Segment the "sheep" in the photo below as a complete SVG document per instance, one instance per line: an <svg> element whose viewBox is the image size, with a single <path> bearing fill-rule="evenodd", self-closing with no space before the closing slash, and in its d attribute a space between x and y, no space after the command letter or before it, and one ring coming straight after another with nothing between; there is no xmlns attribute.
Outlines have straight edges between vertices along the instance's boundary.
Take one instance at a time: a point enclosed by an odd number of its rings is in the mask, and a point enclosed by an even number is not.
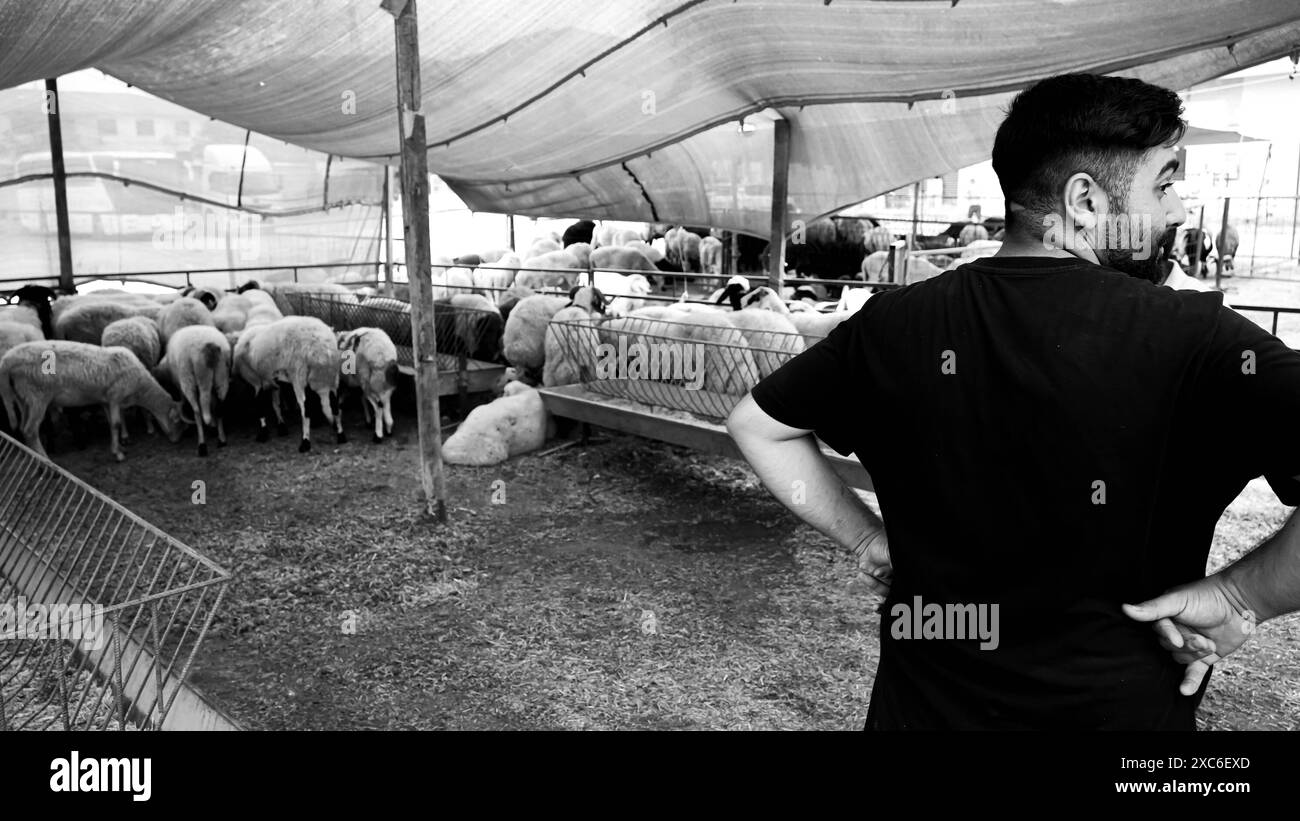
<svg viewBox="0 0 1300 821"><path fill-rule="evenodd" d="M705 273L722 274L722 259L723 245L720 239L710 236L701 239L699 251L701 266Z"/></svg>
<svg viewBox="0 0 1300 821"><path fill-rule="evenodd" d="M23 343L39 341L45 338L38 328L26 323L8 321L0 321L0 360L11 349ZM13 431L17 429L19 423L17 419L8 419L9 426L8 430Z"/></svg>
<svg viewBox="0 0 1300 821"><path fill-rule="evenodd" d="M591 268L596 269L617 269L639 271L649 274L658 273L658 267L638 248L633 248L618 246L608 246L594 250L591 255Z"/></svg>
<svg viewBox="0 0 1300 821"><path fill-rule="evenodd" d="M216 327L224 333L232 333L242 331L248 320L248 316L253 306L253 301L242 294L227 294L221 299L212 313L212 318ZM274 305L273 299L270 304Z"/></svg>
<svg viewBox="0 0 1300 821"><path fill-rule="evenodd" d="M544 337L543 385L549 387L578 383L584 381L584 375L590 380L600 340L590 322L596 315L590 310L578 305L570 305L558 311L547 325ZM563 325L556 323L573 323Z"/></svg>
<svg viewBox="0 0 1300 821"><path fill-rule="evenodd" d="M867 254L862 261L861 270L865 281L883 281L888 267L891 250L877 250Z"/></svg>
<svg viewBox="0 0 1300 821"><path fill-rule="evenodd" d="M475 286L473 275L470 269L463 267L451 267L445 268L435 267L431 273L432 292L435 299L445 299L455 294L473 292Z"/></svg>
<svg viewBox="0 0 1300 821"><path fill-rule="evenodd" d="M341 364L338 414L341 419L344 389L359 390L362 394L362 406L366 422L370 423L373 415L374 430L373 443L381 443L385 435L392 436L393 426L391 403L400 372L397 360L397 349L390 337L382 329L363 327L354 330L339 332L337 336Z"/></svg>
<svg viewBox="0 0 1300 821"><path fill-rule="evenodd" d="M836 312L844 312L853 313L860 309L874 294L873 288L849 288L845 287L842 291L840 300L836 307Z"/></svg>
<svg viewBox="0 0 1300 821"><path fill-rule="evenodd" d="M524 261L516 277L514 284L536 290L547 288L559 288L566 291L576 284L577 272L588 270L587 265L583 264L579 258L567 250L562 250L531 256Z"/></svg>
<svg viewBox="0 0 1300 821"><path fill-rule="evenodd" d="M667 326L667 335L674 341L703 345L704 374L702 386L705 390L743 396L756 384L759 378L759 369L742 331L733 324L730 312L713 311L687 313Z"/></svg>
<svg viewBox="0 0 1300 821"><path fill-rule="evenodd" d="M55 320L55 338L95 345L101 344L104 330L111 324L119 320L137 316L156 319L161 309L155 304L151 311L141 306L113 300L94 299L78 302L57 314Z"/></svg>
<svg viewBox="0 0 1300 821"><path fill-rule="evenodd" d="M576 243L567 246L564 250L573 255L579 262L583 269L589 270L592 266L591 261L593 250L589 243Z"/></svg>
<svg viewBox="0 0 1300 821"><path fill-rule="evenodd" d="M442 458L450 464L486 466L498 464L513 456L538 449L544 444L552 427L551 419L536 389L523 387L520 382L513 382L507 388L507 395L473 409L442 446Z"/></svg>
<svg viewBox="0 0 1300 821"><path fill-rule="evenodd" d="M163 305L160 301L145 295L106 289L85 294L78 294L60 297L51 304L50 308L52 324L56 332L62 316L69 311L75 309L82 309L91 304L110 304L135 308L135 313L156 319Z"/></svg>
<svg viewBox="0 0 1300 821"><path fill-rule="evenodd" d="M651 286L647 278L640 274L625 275L607 271L596 270L589 277L585 275L580 279L580 284L585 285L591 283L604 295L611 299L605 312L616 315L624 315L645 306L646 299L642 298L651 293Z"/></svg>
<svg viewBox="0 0 1300 821"><path fill-rule="evenodd" d="M533 241L530 246L528 252L524 257L525 259L549 253L555 251L561 250L562 246L559 241L548 237L541 237Z"/></svg>
<svg viewBox="0 0 1300 821"><path fill-rule="evenodd" d="M613 245L625 246L632 242L639 241L646 241L648 238L646 229L622 229L616 230L613 234Z"/></svg>
<svg viewBox="0 0 1300 821"><path fill-rule="evenodd" d="M741 331L751 350L760 378L766 377L805 349L805 341L798 328L792 321L792 315L757 307L750 307L727 314L727 318Z"/></svg>
<svg viewBox="0 0 1300 821"><path fill-rule="evenodd" d="M232 350L227 338L215 325L189 325L176 330L170 339L165 356L158 367L178 388L192 410L198 438L198 456L207 457L208 451L204 428L216 425L218 447L226 446L226 438L222 415L222 406L228 393L232 364Z"/></svg>
<svg viewBox="0 0 1300 821"><path fill-rule="evenodd" d="M517 255L508 252L496 262L479 266L473 271L472 279L475 293L483 294L497 301L504 297L504 293L513 283L521 263Z"/></svg>
<svg viewBox="0 0 1300 821"><path fill-rule="evenodd" d="M989 233L984 225L976 223L972 223L963 227L960 232L957 241L957 245L961 247L965 247L976 241L987 241L989 238Z"/></svg>
<svg viewBox="0 0 1300 821"><path fill-rule="evenodd" d="M354 318L358 326L380 328L397 346L412 347L412 333L410 309L410 303L383 297L373 297L364 301L355 313Z"/></svg>
<svg viewBox="0 0 1300 821"><path fill-rule="evenodd" d="M41 332L43 338L55 338L52 313L52 304L57 296L54 290L45 286L28 284L22 287L12 294L11 299L17 300L16 304L0 305L0 322L18 322L31 325Z"/></svg>
<svg viewBox="0 0 1300 821"><path fill-rule="evenodd" d="M496 306L484 296L476 294L458 294L445 301L436 301L434 313L439 352L455 355L464 355L469 358L487 362L496 362L500 356L504 322Z"/></svg>
<svg viewBox="0 0 1300 821"><path fill-rule="evenodd" d="M171 337L182 328L195 325L216 327L212 314L203 301L190 297L183 297L168 305L163 307L158 317L158 324L161 342L165 351Z"/></svg>
<svg viewBox="0 0 1300 821"><path fill-rule="evenodd" d="M623 247L640 251L651 263L658 270L657 264L665 259L665 254L661 247L663 240L659 238L654 245L643 240L636 240L626 243Z"/></svg>
<svg viewBox="0 0 1300 821"><path fill-rule="evenodd" d="M340 356L335 335L321 320L314 318L289 316L272 323L245 329L234 350L234 367L239 376L260 395L274 387L277 379L290 382L301 414L303 435L298 452L310 451L310 420L306 408L306 391L309 387L320 398L322 411L328 422L336 424L336 441L341 444L347 440L331 409L331 394L337 392L340 373ZM268 437L268 422L265 405L259 416L258 442L266 442Z"/></svg>
<svg viewBox="0 0 1300 821"><path fill-rule="evenodd" d="M888 229L878 224L865 233L863 239L864 249L867 255L886 250L892 247L895 237Z"/></svg>
<svg viewBox="0 0 1300 821"><path fill-rule="evenodd" d="M701 236L683 228L679 228L669 241L670 248L676 247L676 254L670 254L685 272L700 272L701 265L700 250Z"/></svg>
<svg viewBox="0 0 1300 821"><path fill-rule="evenodd" d="M531 289L520 286L513 285L501 294L498 300L498 308L504 321L508 321L510 313L521 300L536 294Z"/></svg>
<svg viewBox="0 0 1300 821"><path fill-rule="evenodd" d="M607 224L601 224L594 229L591 244L594 250L601 247L613 245L615 236L619 229L615 226Z"/></svg>
<svg viewBox="0 0 1300 821"><path fill-rule="evenodd" d="M205 288L191 286L187 286L179 291L179 297L186 298L192 298L200 302L210 311L214 311L221 300L221 295L219 292Z"/></svg>
<svg viewBox="0 0 1300 821"><path fill-rule="evenodd" d="M943 273L943 269L936 266L923 257L910 257L907 264L906 279L908 283L921 282Z"/></svg>
<svg viewBox="0 0 1300 821"><path fill-rule="evenodd" d="M549 322L559 310L575 304L592 313L604 313L604 298L598 289L582 287L571 290L569 298L546 295L535 295L521 300L510 313L505 323L503 338L503 354L509 364L526 372L536 372L542 368L545 360L545 333Z"/></svg>
<svg viewBox="0 0 1300 821"><path fill-rule="evenodd" d="M277 302L268 292L258 289L246 290L242 295L251 304L244 323L244 329L260 325L269 324L283 318L283 314L278 307Z"/></svg>
<svg viewBox="0 0 1300 821"><path fill-rule="evenodd" d="M112 322L103 330L99 344L103 347L125 347L132 351L147 369L153 369L160 361L161 349L161 340L158 324L153 320L143 316L132 316Z"/></svg>
<svg viewBox="0 0 1300 821"><path fill-rule="evenodd" d="M335 283L268 283L260 288L272 297L277 308L283 316L290 316L296 313L289 299L289 294L305 294L354 304L358 302L354 292L341 284Z"/></svg>
<svg viewBox="0 0 1300 821"><path fill-rule="evenodd" d="M23 437L29 447L43 457L48 458L39 438L39 427L48 407L77 407L89 405L107 405L110 424L110 449L117 461L126 459L119 440L123 408L141 406L152 414L171 442L178 442L182 431L180 403L174 401L130 350L122 347L102 348L96 345L64 340L45 340L23 343L13 348L0 359L0 398L11 420L21 424ZM24 409L19 414L19 401Z"/></svg>

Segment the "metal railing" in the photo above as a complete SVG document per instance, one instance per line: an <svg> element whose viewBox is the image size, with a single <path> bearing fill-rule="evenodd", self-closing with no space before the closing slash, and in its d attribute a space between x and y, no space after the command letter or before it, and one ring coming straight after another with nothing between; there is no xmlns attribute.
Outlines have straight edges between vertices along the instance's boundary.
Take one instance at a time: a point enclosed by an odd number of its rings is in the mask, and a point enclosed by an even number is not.
<svg viewBox="0 0 1300 821"><path fill-rule="evenodd" d="M374 267L377 273L383 269L383 261L363 261L361 262L304 264L296 265L268 265L244 267L186 268L104 274L74 274L73 283L99 280L146 283L167 287L177 287L174 283L156 281L153 277L184 276L186 286L192 285L192 276L200 274L258 273L270 271L290 271L294 283L298 282L300 271L306 269L361 268ZM8 290L5 286L9 284L39 284L46 283L57 285L60 278L56 275L39 276L25 275L0 277L0 292Z"/></svg>
<svg viewBox="0 0 1300 821"><path fill-rule="evenodd" d="M554 333L562 352L561 363L548 363L548 368L594 392L674 411L683 411L711 421L724 421L734 407L758 381L804 350L806 343L802 335L783 332L747 330L710 324L701 314L701 322L650 319L643 317L618 317L551 322L547 334Z"/></svg>
<svg viewBox="0 0 1300 821"><path fill-rule="evenodd" d="M133 514L77 478L0 433L0 604L11 618L0 621L0 730L35 729L161 729L177 723L172 713L180 695L183 710L192 707L194 695L183 683L220 605L231 576L215 563ZM44 616L44 630L34 631L31 616L39 607Z"/></svg>

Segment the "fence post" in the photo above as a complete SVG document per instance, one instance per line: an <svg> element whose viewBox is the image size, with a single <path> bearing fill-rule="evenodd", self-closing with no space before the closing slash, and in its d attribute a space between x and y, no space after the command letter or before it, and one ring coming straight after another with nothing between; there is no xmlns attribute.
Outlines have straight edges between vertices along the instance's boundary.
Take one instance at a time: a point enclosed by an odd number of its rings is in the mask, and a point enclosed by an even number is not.
<svg viewBox="0 0 1300 821"><path fill-rule="evenodd" d="M1194 244L1191 263L1191 276L1195 278L1199 278L1201 269L1201 249L1203 242L1204 206L1202 204L1199 214L1196 241Z"/></svg>
<svg viewBox="0 0 1300 821"><path fill-rule="evenodd" d="M1225 237L1229 226L1229 217L1230 197L1225 197L1224 201L1219 242ZM1215 284L1216 289L1221 289L1221 280L1223 265L1223 250L1220 243L1219 252L1216 259Z"/></svg>
<svg viewBox="0 0 1300 821"><path fill-rule="evenodd" d="M61 132L60 109L56 78L47 78L45 82L46 96L48 137L51 151L55 211L60 272L59 280L61 289L68 293L75 291L71 245L70 225L66 187L66 175Z"/></svg>

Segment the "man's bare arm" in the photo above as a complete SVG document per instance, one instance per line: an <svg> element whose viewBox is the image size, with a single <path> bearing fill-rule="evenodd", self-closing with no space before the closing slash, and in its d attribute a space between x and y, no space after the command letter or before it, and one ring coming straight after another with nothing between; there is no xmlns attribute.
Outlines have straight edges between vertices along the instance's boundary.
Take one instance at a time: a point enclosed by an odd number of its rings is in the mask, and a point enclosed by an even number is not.
<svg viewBox="0 0 1300 821"><path fill-rule="evenodd" d="M1300 610L1300 508L1298 508L1275 534L1267 539L1257 548L1216 574L1244 609L1250 609L1260 622Z"/></svg>
<svg viewBox="0 0 1300 821"><path fill-rule="evenodd" d="M861 558L868 549L877 543L884 544L884 523L838 476L825 458L810 431L784 425L765 413L750 396L746 396L734 409L727 421L728 431L766 488L783 504L803 520Z"/></svg>

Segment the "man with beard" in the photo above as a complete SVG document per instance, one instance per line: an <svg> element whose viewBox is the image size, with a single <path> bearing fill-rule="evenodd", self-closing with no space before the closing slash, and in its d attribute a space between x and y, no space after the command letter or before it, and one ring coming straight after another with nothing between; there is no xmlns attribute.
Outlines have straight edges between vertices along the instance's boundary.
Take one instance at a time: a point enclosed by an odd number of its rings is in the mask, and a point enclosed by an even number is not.
<svg viewBox="0 0 1300 821"><path fill-rule="evenodd" d="M1000 252L919 284L877 295L826 338L765 379L735 408L727 427L767 488L800 517L854 552L875 589L888 594L881 611L881 649L867 729L1195 729L1195 712L1208 683L1207 666L1238 647L1259 622L1300 608L1300 537L1294 516L1276 535L1231 567L1204 577L1215 522L1250 479L1263 475L1288 497L1300 468L1300 355L1222 304L1222 294L1158 288L1175 227L1187 217L1172 182L1183 123L1177 94L1133 79L1077 74L1047 78L1017 96L996 136L992 159L1007 201L1006 237ZM855 453L873 477L884 523L839 481L814 441L813 433L841 454ZM1229 450L1195 429L1199 417L1250 420Z"/></svg>

